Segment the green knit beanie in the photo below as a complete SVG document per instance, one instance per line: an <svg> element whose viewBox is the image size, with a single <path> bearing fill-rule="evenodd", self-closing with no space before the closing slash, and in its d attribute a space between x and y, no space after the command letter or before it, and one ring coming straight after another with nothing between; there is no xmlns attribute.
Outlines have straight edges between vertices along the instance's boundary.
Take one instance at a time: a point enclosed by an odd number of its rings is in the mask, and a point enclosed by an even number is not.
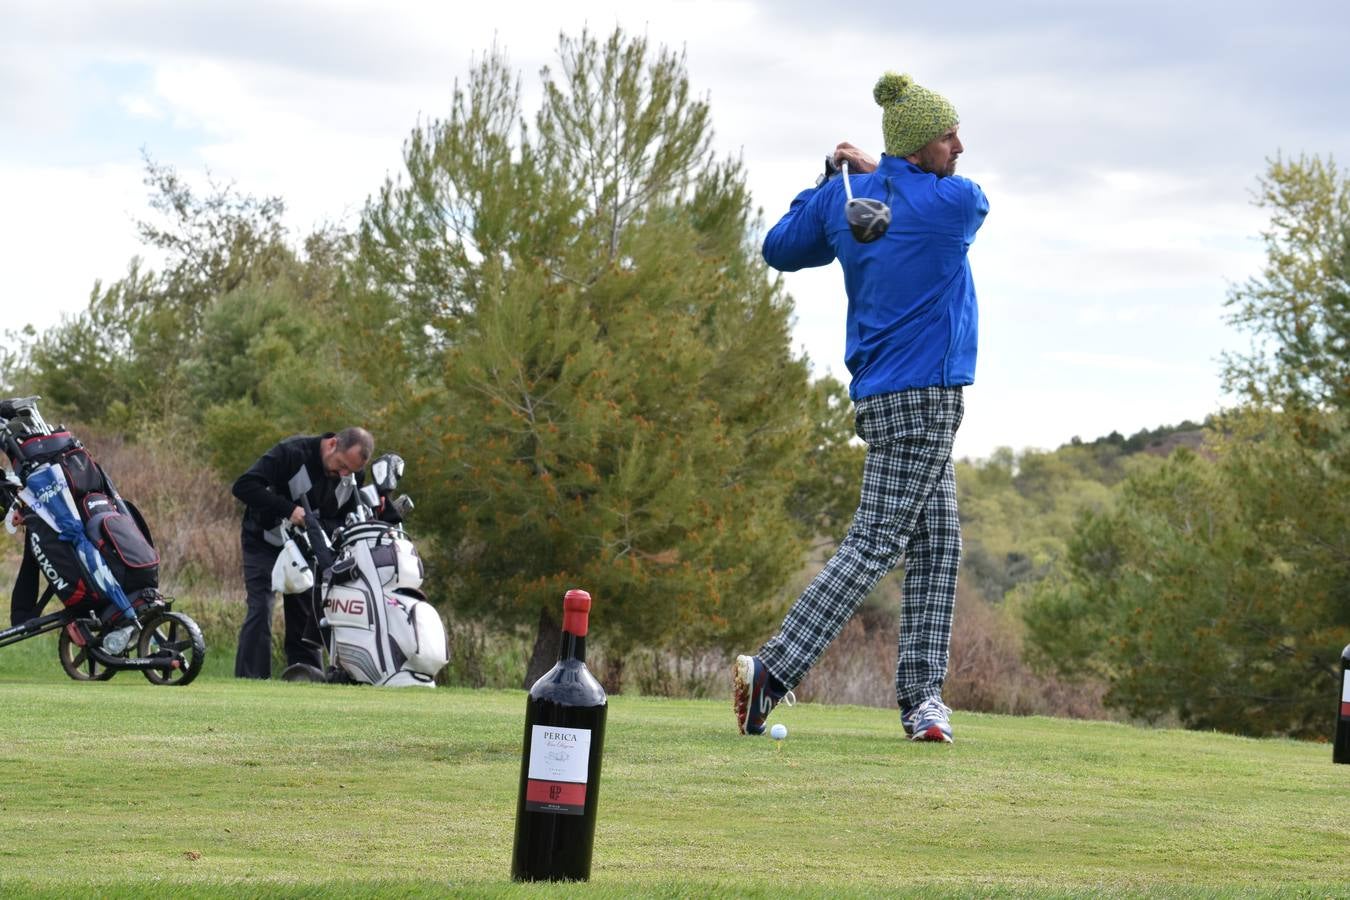
<svg viewBox="0 0 1350 900"><path fill-rule="evenodd" d="M874 89L874 99L883 108L882 127L886 154L897 157L907 157L959 123L959 118L953 105L944 97L915 83L910 76L888 72L879 79Z"/></svg>

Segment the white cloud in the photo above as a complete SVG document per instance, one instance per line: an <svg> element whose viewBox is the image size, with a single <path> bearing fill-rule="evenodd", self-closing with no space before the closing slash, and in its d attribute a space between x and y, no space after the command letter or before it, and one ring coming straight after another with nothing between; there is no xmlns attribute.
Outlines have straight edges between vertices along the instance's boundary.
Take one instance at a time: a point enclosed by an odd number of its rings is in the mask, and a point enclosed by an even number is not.
<svg viewBox="0 0 1350 900"><path fill-rule="evenodd" d="M119 103L129 116L135 119L159 120L164 118L164 114L160 107L146 97L137 95L125 95L119 98Z"/></svg>
<svg viewBox="0 0 1350 900"><path fill-rule="evenodd" d="M1166 375L1203 376L1209 369L1192 361L1178 361L1137 355L1102 353L1078 351L1049 351L1044 355L1050 361L1067 366L1088 368L1098 372L1162 374Z"/></svg>
<svg viewBox="0 0 1350 900"><path fill-rule="evenodd" d="M133 220L143 206L144 192L137 167L113 165L76 169L52 167L13 168L0 166L0 194L19 215L0 216L0 245L6 248L2 280L6 328L31 324L40 330L84 309L96 281L112 282L123 275L133 255L147 255L135 238Z"/></svg>

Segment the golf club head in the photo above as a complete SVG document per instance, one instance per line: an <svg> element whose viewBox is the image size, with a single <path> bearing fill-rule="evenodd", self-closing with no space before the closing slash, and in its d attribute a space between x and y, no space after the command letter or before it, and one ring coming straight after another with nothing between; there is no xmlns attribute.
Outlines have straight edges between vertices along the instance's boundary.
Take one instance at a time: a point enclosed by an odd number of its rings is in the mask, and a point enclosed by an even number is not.
<svg viewBox="0 0 1350 900"><path fill-rule="evenodd" d="M846 203L846 218L854 239L861 243L870 243L882 237L886 232L891 221L891 212L889 207L881 201L869 198L853 198Z"/></svg>

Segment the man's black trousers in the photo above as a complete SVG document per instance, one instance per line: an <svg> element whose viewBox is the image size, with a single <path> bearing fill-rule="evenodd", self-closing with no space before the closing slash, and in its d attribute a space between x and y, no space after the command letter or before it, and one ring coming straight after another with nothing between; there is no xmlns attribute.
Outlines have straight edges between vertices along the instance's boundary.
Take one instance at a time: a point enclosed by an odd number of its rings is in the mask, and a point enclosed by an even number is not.
<svg viewBox="0 0 1350 900"><path fill-rule="evenodd" d="M246 592L247 611L240 632L236 657L235 677L254 678L269 678L271 674L271 627L274 593L271 586L272 572L280 549L246 534L242 538L243 569ZM317 668L321 666L320 646L321 638L311 593L282 595L285 626L284 647L287 665L306 663Z"/></svg>

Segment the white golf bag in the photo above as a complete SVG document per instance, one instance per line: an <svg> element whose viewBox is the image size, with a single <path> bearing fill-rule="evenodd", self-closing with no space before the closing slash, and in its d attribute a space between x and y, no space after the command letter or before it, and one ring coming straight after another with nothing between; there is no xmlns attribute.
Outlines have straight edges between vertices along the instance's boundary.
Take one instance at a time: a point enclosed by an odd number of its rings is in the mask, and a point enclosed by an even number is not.
<svg viewBox="0 0 1350 900"><path fill-rule="evenodd" d="M365 683L380 686L434 686L435 676L449 661L447 636L439 615L420 590L424 573L420 557L399 523L412 504L405 494L392 502L389 497L403 471L403 459L388 453L371 463L373 483L358 491L358 509L334 535L332 545L307 514L310 528L296 536L307 545L308 553L301 553L290 540L279 556L273 576L279 590L297 592L316 585L315 603L329 658L325 672L300 662L291 666L281 675L284 680ZM314 585L312 571L320 572L320 580ZM302 572L297 558L306 564Z"/></svg>
<svg viewBox="0 0 1350 900"><path fill-rule="evenodd" d="M337 559L325 575L321 590L323 619L321 625L329 630L330 665L341 668L354 681L383 686L434 686L435 675L448 663L448 641L439 614L419 590L423 577L422 561L400 527L375 519L343 528L336 547Z"/></svg>

